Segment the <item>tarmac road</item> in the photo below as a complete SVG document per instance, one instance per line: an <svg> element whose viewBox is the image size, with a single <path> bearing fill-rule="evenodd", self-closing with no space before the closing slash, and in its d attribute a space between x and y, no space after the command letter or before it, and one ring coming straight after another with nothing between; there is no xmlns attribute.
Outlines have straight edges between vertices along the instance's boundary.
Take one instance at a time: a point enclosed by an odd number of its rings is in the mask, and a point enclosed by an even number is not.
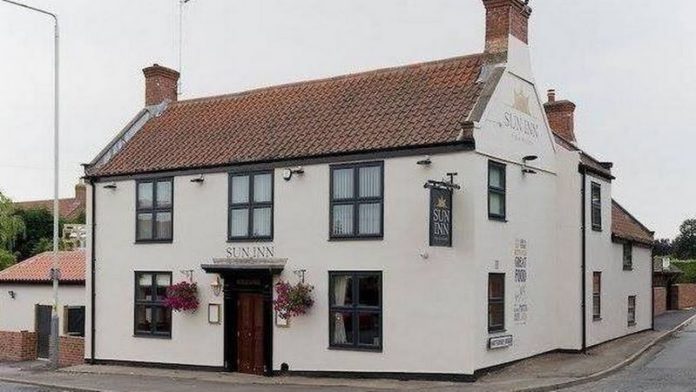
<svg viewBox="0 0 696 392"><path fill-rule="evenodd" d="M696 323L692 323L674 337L655 347L646 355L631 365L611 376L600 381L562 390L566 392L629 392L654 391L677 392L696 392Z"/></svg>
<svg viewBox="0 0 696 392"><path fill-rule="evenodd" d="M23 385L15 384L0 383L0 392L60 392L56 389L50 389Z"/></svg>

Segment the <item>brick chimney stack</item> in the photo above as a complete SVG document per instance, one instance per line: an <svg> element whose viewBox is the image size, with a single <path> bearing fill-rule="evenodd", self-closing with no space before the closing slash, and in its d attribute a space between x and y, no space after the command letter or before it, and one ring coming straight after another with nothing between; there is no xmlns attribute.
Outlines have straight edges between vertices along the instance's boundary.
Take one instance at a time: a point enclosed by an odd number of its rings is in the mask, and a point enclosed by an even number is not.
<svg viewBox="0 0 696 392"><path fill-rule="evenodd" d="M574 113L576 106L573 102L566 100L556 101L556 91L552 89L548 91L548 101L543 105L550 125L554 133L567 140L572 142L576 142L576 138L574 132Z"/></svg>
<svg viewBox="0 0 696 392"><path fill-rule="evenodd" d="M496 54L506 53L508 49L509 35L515 37L526 44L528 43L528 26L529 20L532 10L527 4L529 0L482 0L486 9L486 22L485 53Z"/></svg>
<svg viewBox="0 0 696 392"><path fill-rule="evenodd" d="M177 86L180 73L174 70L155 64L142 70L145 76L145 106L157 105L166 100L173 102L177 100L178 90Z"/></svg>

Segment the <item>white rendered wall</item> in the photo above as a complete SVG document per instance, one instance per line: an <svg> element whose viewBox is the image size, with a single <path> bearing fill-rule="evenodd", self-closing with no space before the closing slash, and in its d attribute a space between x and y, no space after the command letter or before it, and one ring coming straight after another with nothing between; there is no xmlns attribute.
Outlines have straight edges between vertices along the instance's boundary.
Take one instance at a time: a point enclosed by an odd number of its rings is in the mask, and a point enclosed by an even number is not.
<svg viewBox="0 0 696 392"><path fill-rule="evenodd" d="M0 331L29 331L34 332L36 323L35 305L47 305L51 306L53 303L53 293L51 284L41 285L0 284ZM64 327L63 306L85 306L85 291L84 286L70 286L66 285L59 287L59 301L60 331L64 331ZM7 292L14 291L16 295L13 300Z"/></svg>

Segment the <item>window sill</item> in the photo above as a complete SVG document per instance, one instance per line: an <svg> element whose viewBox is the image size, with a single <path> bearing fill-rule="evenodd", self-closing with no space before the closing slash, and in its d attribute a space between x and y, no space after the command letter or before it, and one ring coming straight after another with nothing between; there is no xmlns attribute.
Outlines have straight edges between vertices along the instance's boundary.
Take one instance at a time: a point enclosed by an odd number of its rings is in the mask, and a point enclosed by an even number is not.
<svg viewBox="0 0 696 392"><path fill-rule="evenodd" d="M162 335L150 334L140 333L136 333L132 335L135 338L147 338L156 339L171 340L172 338L171 334L169 335Z"/></svg>
<svg viewBox="0 0 696 392"><path fill-rule="evenodd" d="M634 327L636 326L636 322L629 322L628 325L628 327Z"/></svg>
<svg viewBox="0 0 696 392"><path fill-rule="evenodd" d="M602 318L600 317L593 316L593 321L597 322L602 321Z"/></svg>
<svg viewBox="0 0 696 392"><path fill-rule="evenodd" d="M173 243L173 239L164 239L160 240L137 240L134 242L136 245L143 244L168 244Z"/></svg>
<svg viewBox="0 0 696 392"><path fill-rule="evenodd" d="M592 227L592 231L597 232L602 232L602 228L600 227Z"/></svg>
<svg viewBox="0 0 696 392"><path fill-rule="evenodd" d="M380 236L362 236L340 237L329 237L328 241L330 242L351 241L381 241L384 239L383 235L378 235Z"/></svg>
<svg viewBox="0 0 696 392"><path fill-rule="evenodd" d="M488 332L489 335L495 335L500 334L507 333L507 330L504 328L500 329L489 329Z"/></svg>
<svg viewBox="0 0 696 392"><path fill-rule="evenodd" d="M273 237L259 237L257 238L241 237L239 238L227 238L227 243L251 243L255 242L259 243L264 242L273 242Z"/></svg>
<svg viewBox="0 0 696 392"><path fill-rule="evenodd" d="M507 223L508 221L505 216L501 216L489 215L488 218L489 220L503 223Z"/></svg>
<svg viewBox="0 0 696 392"><path fill-rule="evenodd" d="M330 346L326 349L334 351L352 351L363 352L382 353L382 347L371 348L371 347L349 346Z"/></svg>
<svg viewBox="0 0 696 392"><path fill-rule="evenodd" d="M624 266L623 271L633 271L633 268L631 267L625 267Z"/></svg>

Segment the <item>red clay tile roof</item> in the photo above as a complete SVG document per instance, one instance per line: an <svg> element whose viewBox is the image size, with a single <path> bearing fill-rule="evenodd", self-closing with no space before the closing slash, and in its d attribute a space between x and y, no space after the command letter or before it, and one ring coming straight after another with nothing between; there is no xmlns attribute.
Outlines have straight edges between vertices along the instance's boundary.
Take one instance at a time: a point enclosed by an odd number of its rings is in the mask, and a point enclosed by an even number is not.
<svg viewBox="0 0 696 392"><path fill-rule="evenodd" d="M0 283L49 283L50 271L52 267L52 252L45 252L40 254L0 271ZM78 250L74 251L63 251L59 252L59 266L61 273L60 282L67 283L84 283L85 279L86 259L86 254L84 250Z"/></svg>
<svg viewBox="0 0 696 392"><path fill-rule="evenodd" d="M466 120L481 92L484 83L476 83L486 58L482 54L368 72L327 79L266 88L230 95L173 102L160 116L149 120L115 157L103 166L87 171L92 177L187 168L194 168L263 161L300 158L346 153L456 143L462 131L461 122Z"/></svg>
<svg viewBox="0 0 696 392"><path fill-rule="evenodd" d="M652 245L654 240L654 233L647 228L634 217L616 201L612 200L612 235L621 239L642 243L648 245Z"/></svg>
<svg viewBox="0 0 696 392"><path fill-rule="evenodd" d="M76 198L72 198L70 199L59 199L59 213L62 218L67 219L74 219L79 217L81 213L85 211L85 202ZM41 200L35 201L15 202L14 204L16 208L24 210L35 209L45 209L53 213L53 199L49 200Z"/></svg>

